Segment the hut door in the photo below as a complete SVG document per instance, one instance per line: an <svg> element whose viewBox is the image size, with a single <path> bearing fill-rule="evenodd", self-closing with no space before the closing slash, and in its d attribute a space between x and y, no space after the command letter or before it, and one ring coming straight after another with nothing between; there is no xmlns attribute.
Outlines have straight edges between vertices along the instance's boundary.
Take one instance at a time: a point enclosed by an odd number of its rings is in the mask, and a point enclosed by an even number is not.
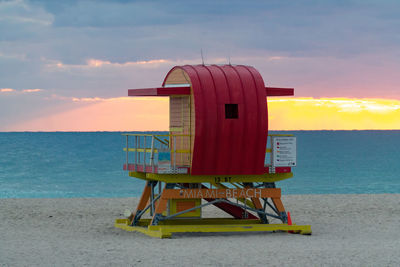
<svg viewBox="0 0 400 267"><path fill-rule="evenodd" d="M170 96L170 131L171 135L179 135L171 138L171 163L180 166L190 166L191 146L190 144L191 122L190 96ZM173 153L175 145L176 153ZM188 135L186 136L178 136L180 135Z"/></svg>

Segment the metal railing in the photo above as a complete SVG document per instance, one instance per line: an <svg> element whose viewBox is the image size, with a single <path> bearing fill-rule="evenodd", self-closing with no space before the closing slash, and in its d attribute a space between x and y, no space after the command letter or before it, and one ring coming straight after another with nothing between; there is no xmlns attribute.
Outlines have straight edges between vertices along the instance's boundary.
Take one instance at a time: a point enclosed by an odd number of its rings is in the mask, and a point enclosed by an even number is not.
<svg viewBox="0 0 400 267"><path fill-rule="evenodd" d="M124 133L123 136L126 136L126 146L124 150L126 153L126 169L129 170L132 166L135 171L148 172L168 173L179 173L179 168L186 167L190 167L191 163L191 136L187 134L138 134ZM273 160L272 156L273 152L272 141L272 137L293 137L293 134L270 134L268 137L264 166L269 167L273 166Z"/></svg>
<svg viewBox="0 0 400 267"><path fill-rule="evenodd" d="M126 153L126 167L127 171L133 164L135 171L150 172L154 173L157 168L157 172L172 173L178 172L179 167L190 167L191 155L190 144L191 140L190 135L186 134L136 134L124 133L123 136L126 136L126 146L124 150Z"/></svg>

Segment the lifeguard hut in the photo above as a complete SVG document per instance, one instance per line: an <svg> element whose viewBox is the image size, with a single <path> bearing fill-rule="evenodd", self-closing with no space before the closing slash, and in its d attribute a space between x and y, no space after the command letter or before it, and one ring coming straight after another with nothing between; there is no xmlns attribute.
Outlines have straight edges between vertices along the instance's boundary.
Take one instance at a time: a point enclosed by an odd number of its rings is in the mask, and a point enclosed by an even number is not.
<svg viewBox="0 0 400 267"><path fill-rule="evenodd" d="M169 117L170 127L168 134L126 134L126 162L123 167L131 177L147 180L136 210L127 219L117 219L114 226L129 231L137 231L153 236L164 238L178 232L237 232L260 231L287 231L292 233L311 234L311 227L307 225L293 225L281 201L281 189L275 187L275 182L293 177L292 168L296 166L296 138L291 135L268 135L267 96L289 96L294 94L294 89L266 87L260 74L254 67L239 65L187 65L173 67L166 76L161 88L129 89L128 95L136 97L145 96L169 97L170 103ZM201 209L211 204L228 214L230 218L203 218ZM146 219L142 217L147 211L151 217Z"/></svg>

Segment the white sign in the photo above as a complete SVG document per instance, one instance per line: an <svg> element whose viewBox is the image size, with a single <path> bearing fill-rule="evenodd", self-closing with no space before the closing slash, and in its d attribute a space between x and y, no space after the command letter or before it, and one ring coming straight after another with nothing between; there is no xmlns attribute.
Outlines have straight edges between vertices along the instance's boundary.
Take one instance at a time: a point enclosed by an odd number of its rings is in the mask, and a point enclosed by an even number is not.
<svg viewBox="0 0 400 267"><path fill-rule="evenodd" d="M288 137L272 136L271 141L272 139L272 166L278 167L283 166L281 167L286 166L291 167L296 166L296 137Z"/></svg>

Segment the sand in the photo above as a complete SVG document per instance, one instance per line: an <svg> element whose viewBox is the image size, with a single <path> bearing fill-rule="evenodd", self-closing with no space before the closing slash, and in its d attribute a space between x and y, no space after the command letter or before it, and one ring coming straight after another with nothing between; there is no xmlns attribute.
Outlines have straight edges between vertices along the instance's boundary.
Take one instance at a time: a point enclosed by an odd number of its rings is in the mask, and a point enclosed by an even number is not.
<svg viewBox="0 0 400 267"><path fill-rule="evenodd" d="M313 236L306 236L283 233L212 233L195 233L177 234L171 239L162 239L152 238L139 233L127 232L113 227L115 218L124 218L124 209L132 209L138 201L134 198L103 199L0 199L0 266L66 266L74 265L107 266L111 265L122 266L138 265L149 266L171 265L182 266L264 266L319 266L323 265L370 266L400 266L400 194L383 194L381 195L308 195L284 196L283 200L287 210L291 211L293 220L298 224L312 224Z"/></svg>

